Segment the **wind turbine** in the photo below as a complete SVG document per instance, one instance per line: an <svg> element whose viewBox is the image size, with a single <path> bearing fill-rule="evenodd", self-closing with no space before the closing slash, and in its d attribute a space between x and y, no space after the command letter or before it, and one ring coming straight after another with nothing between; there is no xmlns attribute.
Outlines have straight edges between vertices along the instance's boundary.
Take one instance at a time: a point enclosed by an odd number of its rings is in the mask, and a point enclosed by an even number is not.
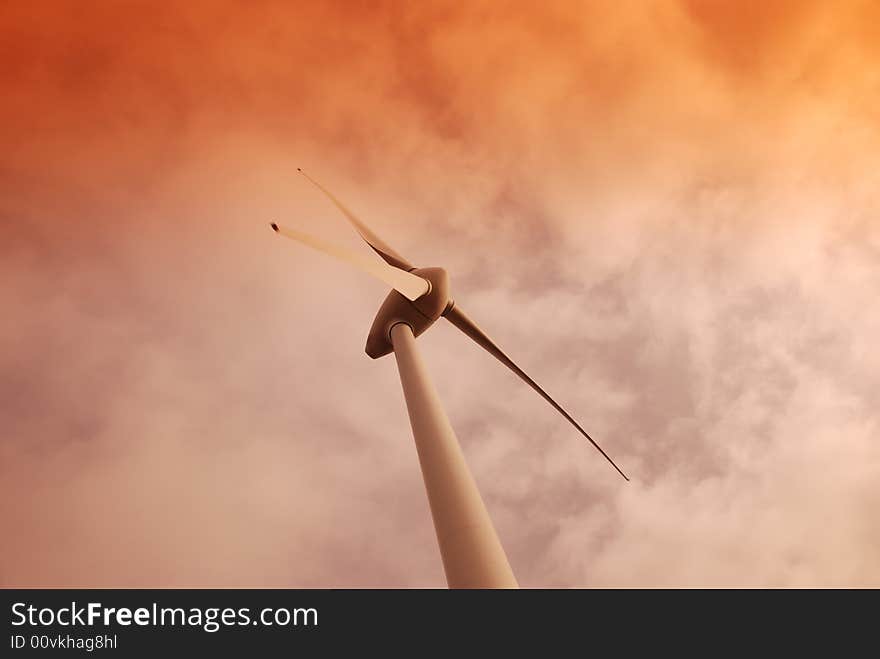
<svg viewBox="0 0 880 659"><path fill-rule="evenodd" d="M275 232L357 267L381 280L392 288L375 317L366 342L366 354L375 359L394 352L404 393L448 586L452 588L514 588L518 586L504 551L463 455L457 439L415 344L415 339L442 316L526 382L582 434L628 482L628 477L581 426L478 327L452 299L447 271L438 267L416 268L374 233L330 192L304 172L297 169L340 210L368 245L381 257L382 262L336 246L304 233L272 223Z"/></svg>

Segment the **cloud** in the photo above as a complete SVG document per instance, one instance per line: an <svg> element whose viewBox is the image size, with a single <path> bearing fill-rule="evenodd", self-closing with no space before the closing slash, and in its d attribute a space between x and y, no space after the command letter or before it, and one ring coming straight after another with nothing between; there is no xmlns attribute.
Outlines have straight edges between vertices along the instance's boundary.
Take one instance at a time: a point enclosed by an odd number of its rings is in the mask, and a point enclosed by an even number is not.
<svg viewBox="0 0 880 659"><path fill-rule="evenodd" d="M0 325L0 519L14 531L0 549L3 585L137 585L436 586L444 581L394 363L367 359L362 344L385 290L357 273L274 238L266 224L277 217L358 249L364 249L331 207L293 173L305 165L412 261L449 268L457 302L596 436L634 480L628 485L527 387L442 322L419 342L522 585L877 585L878 361L880 258L876 45L870 4L754 3L733 15L723 2L543 3L540 9L436 3L363 12L344 4L305 8L270 2L205 8L108 5L73 10L11 6L3 9L0 193L0 297L11 321Z"/></svg>

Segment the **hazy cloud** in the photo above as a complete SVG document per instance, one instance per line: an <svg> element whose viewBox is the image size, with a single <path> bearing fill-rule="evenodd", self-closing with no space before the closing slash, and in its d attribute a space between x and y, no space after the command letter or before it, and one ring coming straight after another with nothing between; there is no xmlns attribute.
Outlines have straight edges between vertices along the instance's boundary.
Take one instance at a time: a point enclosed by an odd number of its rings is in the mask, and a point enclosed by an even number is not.
<svg viewBox="0 0 880 659"><path fill-rule="evenodd" d="M305 165L413 262L449 268L457 302L578 418L634 478L629 485L524 385L443 322L419 341L522 585L877 585L880 580L880 414L880 309L880 55L877 10L869 3L773 2L671 2L459 4L292 7L287 2L229 3L212 9L132 3L0 8L0 302L0 518L8 532L0 546L3 585L234 585L359 586L444 585L443 576L394 362L368 360L362 347L384 288L324 258L275 239L266 224L276 218L364 250L330 205L293 174Z"/></svg>

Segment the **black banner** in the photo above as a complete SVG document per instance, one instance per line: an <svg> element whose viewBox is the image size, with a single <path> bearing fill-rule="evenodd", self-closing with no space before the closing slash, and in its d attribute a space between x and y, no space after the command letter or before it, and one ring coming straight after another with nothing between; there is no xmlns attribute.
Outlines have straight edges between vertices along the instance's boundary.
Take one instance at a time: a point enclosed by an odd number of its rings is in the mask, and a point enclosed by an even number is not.
<svg viewBox="0 0 880 659"><path fill-rule="evenodd" d="M493 591L394 590L2 590L7 635L3 656L67 652L120 656L220 652L247 653L276 651L359 652L390 651L430 655L440 649L468 656L484 646L496 651L520 651L530 647L547 653L625 649L714 651L725 649L766 649L771 642L786 650L803 643L816 651L824 638L837 654L845 644L872 635L878 600L877 591L547 590Z"/></svg>

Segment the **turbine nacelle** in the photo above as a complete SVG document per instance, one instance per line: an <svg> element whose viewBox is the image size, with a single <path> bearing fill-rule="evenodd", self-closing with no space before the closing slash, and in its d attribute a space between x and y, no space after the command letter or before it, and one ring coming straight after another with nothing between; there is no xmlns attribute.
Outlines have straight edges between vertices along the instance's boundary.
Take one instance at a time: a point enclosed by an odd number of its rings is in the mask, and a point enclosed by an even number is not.
<svg viewBox="0 0 880 659"><path fill-rule="evenodd" d="M454 304L449 293L450 287L448 273L442 268L414 268L408 272L429 282L430 286L428 292L412 302L396 290L391 291L382 304L374 320L368 335L365 351L367 355L374 359L392 353L391 330L394 325L403 322L412 328L413 334L417 337L430 327L433 323L448 312Z"/></svg>

